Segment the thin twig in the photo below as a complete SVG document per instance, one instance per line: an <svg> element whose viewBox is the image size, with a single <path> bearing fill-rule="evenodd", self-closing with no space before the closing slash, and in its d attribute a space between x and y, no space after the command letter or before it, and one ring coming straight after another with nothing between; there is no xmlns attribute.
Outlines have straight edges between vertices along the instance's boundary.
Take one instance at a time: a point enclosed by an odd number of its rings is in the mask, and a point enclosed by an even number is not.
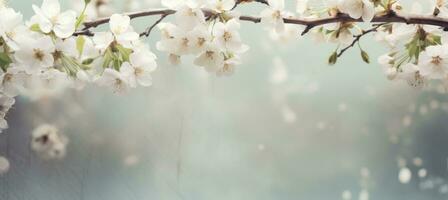
<svg viewBox="0 0 448 200"><path fill-rule="evenodd" d="M383 23L381 24L377 24L372 28L367 30L363 30L361 34L356 35L352 36L355 38L352 42L351 44L340 50L340 51L337 55L337 57L341 57L348 49L352 48L355 44L359 42L361 38L370 33L375 32L382 26L388 23Z"/></svg>
<svg viewBox="0 0 448 200"><path fill-rule="evenodd" d="M153 25L148 28L147 29L146 31L141 33L140 36L141 37L146 36L144 37L149 37L150 34L155 27L160 23L168 16L170 15L167 14L163 14Z"/></svg>

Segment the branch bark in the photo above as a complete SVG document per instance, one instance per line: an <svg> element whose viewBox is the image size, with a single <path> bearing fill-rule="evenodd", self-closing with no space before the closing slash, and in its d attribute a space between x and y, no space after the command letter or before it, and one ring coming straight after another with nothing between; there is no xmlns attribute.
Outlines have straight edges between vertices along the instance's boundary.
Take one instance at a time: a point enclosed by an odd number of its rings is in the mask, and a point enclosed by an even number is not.
<svg viewBox="0 0 448 200"><path fill-rule="evenodd" d="M444 18L432 16L414 15L399 15L394 12L390 12L384 15L375 16L371 22L372 23L398 23L413 24L432 25L441 27L447 30L448 28L448 18ZM286 18L283 20L287 24L293 24L306 26L306 27L302 34L303 35L310 31L312 28L323 25L328 24L342 22L363 22L362 19L355 19L345 14L338 14L337 16L314 19ZM168 16L173 14L177 11L169 9L157 9L153 10L131 13L127 14L131 19L143 17L148 16ZM109 22L110 18L103 18L96 20L84 23L84 28L80 31L77 32L73 35L88 35L93 33L89 30L96 27ZM241 21L246 21L256 23L261 23L261 18L259 17L242 15L240 18ZM209 10L204 10L204 14L208 16L216 14ZM161 20L158 20L155 24L160 23Z"/></svg>

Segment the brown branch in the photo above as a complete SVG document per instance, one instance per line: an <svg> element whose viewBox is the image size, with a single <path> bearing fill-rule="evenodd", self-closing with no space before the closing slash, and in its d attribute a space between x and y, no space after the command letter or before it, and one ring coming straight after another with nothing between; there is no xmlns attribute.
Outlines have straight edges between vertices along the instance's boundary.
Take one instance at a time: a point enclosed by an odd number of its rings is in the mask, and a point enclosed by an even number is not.
<svg viewBox="0 0 448 200"><path fill-rule="evenodd" d="M448 19L439 17L432 16L412 15L399 15L393 12L391 12L385 15L375 16L371 22L372 23L400 23L413 24L432 25L441 27L448 30ZM337 16L331 17L327 17L316 19L285 18L284 21L287 24L293 24L306 26L305 31L302 33L303 35L310 31L312 28L323 25L332 23L345 22L362 22L362 19L354 19L349 16L345 14L338 14ZM156 10L152 10L140 12L133 13L127 14L131 19L136 18L148 16L161 15L166 15L166 16L174 14L177 11L169 9L160 9ZM84 23L84 28L80 31L75 33L75 35L83 35L92 34L88 30L109 22L109 18L102 18L100 19ZM261 17L250 16L246 16L242 15L239 20L246 21L257 23L261 23ZM209 10L204 10L204 14L208 16L216 14Z"/></svg>
<svg viewBox="0 0 448 200"><path fill-rule="evenodd" d="M165 19L168 15L169 14L162 14L160 18L144 32L140 34L140 37L146 36L144 37L149 37L150 34L155 27Z"/></svg>
<svg viewBox="0 0 448 200"><path fill-rule="evenodd" d="M157 10L153 10L138 12L126 14L127 15L132 19L141 17L159 15L170 15L175 13L176 11L168 9L155 9ZM83 23L84 27L82 30L87 30L91 28L94 28L100 25L108 23L110 19L109 17L105 17L107 18L103 18L88 22Z"/></svg>

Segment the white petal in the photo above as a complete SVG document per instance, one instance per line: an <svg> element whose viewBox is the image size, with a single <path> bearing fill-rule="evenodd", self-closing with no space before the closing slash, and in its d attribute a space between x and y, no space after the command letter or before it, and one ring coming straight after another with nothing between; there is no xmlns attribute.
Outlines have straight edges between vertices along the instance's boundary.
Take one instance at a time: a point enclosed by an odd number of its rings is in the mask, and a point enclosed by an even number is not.
<svg viewBox="0 0 448 200"><path fill-rule="evenodd" d="M110 28L113 33L117 35L121 34L128 30L128 29L130 25L130 17L126 15L116 14L115 14L111 16L110 21Z"/></svg>
<svg viewBox="0 0 448 200"><path fill-rule="evenodd" d="M58 15L60 12L60 5L58 0L44 0L42 4L41 8L44 14L49 18L51 18Z"/></svg>
<svg viewBox="0 0 448 200"><path fill-rule="evenodd" d="M364 5L363 8L363 13L362 17L363 21L367 22L371 22L375 15L375 8L373 2L372 2L368 0L363 0Z"/></svg>
<svg viewBox="0 0 448 200"><path fill-rule="evenodd" d="M76 13L74 12L69 11L60 15L56 23L57 24L54 28L55 35L61 38L67 38L71 36L75 31Z"/></svg>
<svg viewBox="0 0 448 200"><path fill-rule="evenodd" d="M103 50L105 49L113 42L114 38L112 34L113 33L107 32L98 32L100 33L96 33L93 38L93 42L95 43L95 47L98 49Z"/></svg>

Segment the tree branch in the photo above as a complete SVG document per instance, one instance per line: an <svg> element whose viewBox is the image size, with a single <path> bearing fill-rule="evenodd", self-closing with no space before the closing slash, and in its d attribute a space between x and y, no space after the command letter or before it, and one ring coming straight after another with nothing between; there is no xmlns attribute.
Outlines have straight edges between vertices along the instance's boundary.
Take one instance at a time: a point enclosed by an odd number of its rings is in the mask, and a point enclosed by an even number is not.
<svg viewBox="0 0 448 200"><path fill-rule="evenodd" d="M448 19L439 17L432 16L414 15L400 15L393 12L389 13L384 15L375 16L371 22L372 23L398 23L413 24L432 25L441 27L448 30ZM363 22L362 19L356 19L352 18L346 14L338 14L337 16L331 17L327 17L316 19L285 18L284 21L287 24L293 24L306 26L305 31L301 34L303 35L310 31L312 28L323 25L328 24L342 22ZM148 16L160 15L165 17L173 14L177 11L169 9L155 9L157 10L152 10L127 14L131 19ZM84 28L80 31L75 33L74 35L88 35L94 34L88 29L94 28L101 25L109 22L109 18L103 18L96 20L84 23ZM261 18L259 17L242 15L240 18L241 21L247 21L255 23L261 23ZM203 10L205 16L209 16L215 14L213 11L207 10ZM262 2L261 0L256 2Z"/></svg>

